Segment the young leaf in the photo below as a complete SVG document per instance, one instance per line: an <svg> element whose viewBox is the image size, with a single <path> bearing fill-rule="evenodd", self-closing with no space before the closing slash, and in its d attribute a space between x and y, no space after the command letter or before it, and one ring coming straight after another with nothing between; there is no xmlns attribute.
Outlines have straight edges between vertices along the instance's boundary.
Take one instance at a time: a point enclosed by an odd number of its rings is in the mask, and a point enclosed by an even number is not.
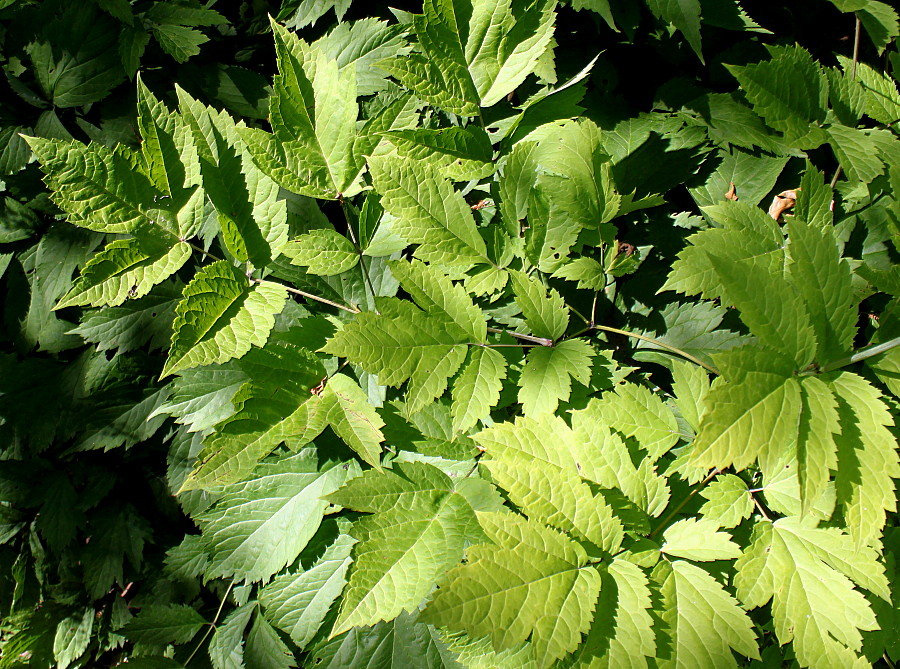
<svg viewBox="0 0 900 669"><path fill-rule="evenodd" d="M615 392L606 392L599 401L592 401L589 407L601 421L626 437L634 437L642 448L647 451L650 459L654 462L667 452L678 442L679 433L676 419L672 412L658 396L653 394L648 388L634 383L626 383L617 387Z"/></svg>
<svg viewBox="0 0 900 669"><path fill-rule="evenodd" d="M586 386L589 382L594 352L589 343L580 339L570 339L549 347L541 346L532 348L528 353L520 381L518 399L526 416L534 416L555 411L560 400L567 400L571 392L571 378Z"/></svg>
<svg viewBox="0 0 900 669"><path fill-rule="evenodd" d="M438 590L420 618L427 622L463 631L474 636L490 636L495 649L510 648L530 638L538 667L546 667L576 648L590 625L601 584L600 574L588 564L588 557L581 545L540 523L509 513L480 513L479 521L486 534L496 544L480 544L467 549L467 564L449 571L443 588Z"/></svg>
<svg viewBox="0 0 900 669"><path fill-rule="evenodd" d="M220 363L243 355L253 346L263 346L274 324L274 316L282 310L287 296L286 290L281 285L265 282L251 286L244 274L224 261L219 261L202 268L184 289L184 298L177 307L171 348L161 378L180 370L211 363Z"/></svg>
<svg viewBox="0 0 900 669"><path fill-rule="evenodd" d="M328 341L323 351L329 354L347 358L369 372L379 376L379 381L385 385L398 386L409 378L408 398L415 399L409 413L414 413L445 391L448 380L462 365L466 352L466 344L475 342L455 328L446 328L446 320L426 314L407 301L394 300L379 302L381 314L366 312L360 314Z"/></svg>
<svg viewBox="0 0 900 669"><path fill-rule="evenodd" d="M374 514L355 522L350 534L360 542L353 548L354 562L332 637L355 626L370 625L382 620L390 620L404 610L413 612L432 589L438 577L461 559L463 547L482 536L464 485L469 479L463 479L458 489L441 470L423 463L397 463L395 470L369 471L329 497L330 502L349 508Z"/></svg>
<svg viewBox="0 0 900 669"><path fill-rule="evenodd" d="M516 300L533 335L553 340L557 339L564 334L568 324L569 316L564 301L557 291L551 288L548 291L538 278L529 276L517 271L510 271L510 277Z"/></svg>
<svg viewBox="0 0 900 669"><path fill-rule="evenodd" d="M719 474L711 483L700 491L700 495L707 500L699 510L700 514L705 518L715 523L718 527L729 528L735 527L743 520L749 517L753 509L753 499L745 482L740 478L732 474Z"/></svg>
<svg viewBox="0 0 900 669"><path fill-rule="evenodd" d="M690 518L685 518L669 526L663 534L664 542L661 549L663 553L696 561L726 560L740 557L741 553L740 549L731 539L727 533L718 531L718 525L711 520Z"/></svg>
<svg viewBox="0 0 900 669"><path fill-rule="evenodd" d="M732 650L754 659L760 658L752 622L736 600L706 571L685 561L677 560L670 563L660 562L653 575L661 589L663 610L661 616L665 626L670 653L658 652L660 668L676 668L717 669L738 666Z"/></svg>

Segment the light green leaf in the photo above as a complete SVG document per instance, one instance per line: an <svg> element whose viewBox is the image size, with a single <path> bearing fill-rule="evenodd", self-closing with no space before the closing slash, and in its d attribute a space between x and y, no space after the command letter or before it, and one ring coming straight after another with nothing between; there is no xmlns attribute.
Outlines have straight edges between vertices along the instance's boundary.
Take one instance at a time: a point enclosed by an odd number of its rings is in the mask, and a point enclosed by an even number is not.
<svg viewBox="0 0 900 669"><path fill-rule="evenodd" d="M577 281L577 288L585 290L599 291L606 287L607 278L602 266L592 258L584 256L575 259L561 266L553 273L554 277L561 278L572 281Z"/></svg>
<svg viewBox="0 0 900 669"><path fill-rule="evenodd" d="M706 400L710 386L709 374L702 368L690 362L673 359L671 366L673 381L673 390L678 408L682 416L695 432L699 429L700 419L706 408Z"/></svg>
<svg viewBox="0 0 900 669"><path fill-rule="evenodd" d="M466 361L452 385L452 400L453 430L464 432L476 424L478 420L487 417L490 411L499 401L502 382L506 377L506 360L496 350L486 347L474 346L469 348Z"/></svg>
<svg viewBox="0 0 900 669"><path fill-rule="evenodd" d="M360 468L354 463L328 462L318 469L314 450L305 450L296 455L282 458L276 462L259 464L252 477L242 482L228 486L215 505L195 518L201 529L204 545L210 556L207 578L228 578L248 582L265 580L293 561L318 529L328 504L322 497L336 490L349 478L357 474Z"/></svg>
<svg viewBox="0 0 900 669"><path fill-rule="evenodd" d="M169 604L167 605L152 605L144 606L138 614L125 627L123 631L126 637L130 640L140 643L163 645L171 643L184 644L191 640L194 636L207 622L192 606Z"/></svg>
<svg viewBox="0 0 900 669"><path fill-rule="evenodd" d="M606 392L598 402L592 402L591 407L599 419L626 437L635 437L640 447L647 451L650 460L654 462L667 452L678 442L679 436L677 422L673 413L660 398L644 386L633 383L626 383L617 387L615 392Z"/></svg>
<svg viewBox="0 0 900 669"><path fill-rule="evenodd" d="M560 400L564 401L568 399L571 392L571 378L584 385L588 385L594 352L589 343L580 339L570 339L549 347L541 346L532 348L528 353L521 377L518 399L526 416L536 416L543 413L551 413L555 411Z"/></svg>
<svg viewBox="0 0 900 669"><path fill-rule="evenodd" d="M454 329L447 329L445 320L427 314L408 302L392 299L379 302L380 314L363 312L330 339L323 349L326 353L347 358L369 372L378 375L381 384L397 387L409 378L407 401L414 401L409 413L414 413L444 392L448 380L462 365L470 339Z"/></svg>
<svg viewBox="0 0 900 669"><path fill-rule="evenodd" d="M346 573L351 563L350 554L356 539L342 533L326 550L321 557L309 570L296 574L287 574L277 577L260 591L259 598L267 619L274 625L290 635L291 639L302 649L308 645L322 624L331 606L340 594L346 582Z"/></svg>
<svg viewBox="0 0 900 669"><path fill-rule="evenodd" d="M315 229L289 242L282 251L287 256L291 259L293 264L307 267L307 271L312 274L328 276L340 274L355 267L359 261L359 256L353 244L347 238L333 230L325 229Z"/></svg>
<svg viewBox="0 0 900 669"><path fill-rule="evenodd" d="M519 271L509 271L516 302L519 306L532 334L552 340L558 339L564 334L569 320L568 312L564 301L557 291L551 288L548 290L536 276L530 277Z"/></svg>
<svg viewBox="0 0 900 669"><path fill-rule="evenodd" d="M288 292L282 286L264 281L251 286L244 274L224 261L219 261L202 268L184 290L184 298L177 308L171 349L161 378L180 370L209 363L220 363L243 355L253 346L263 346L274 324L274 316L283 309Z"/></svg>
<svg viewBox="0 0 900 669"><path fill-rule="evenodd" d="M467 564L451 570L421 617L425 621L477 636L490 636L495 649L511 648L530 638L538 667L546 667L576 648L590 626L601 583L601 577L595 569L587 566L588 556L580 545L540 523L509 513L479 513L479 521L487 534L496 545L484 544L470 547L467 552Z"/></svg>
<svg viewBox="0 0 900 669"><path fill-rule="evenodd" d="M771 607L777 639L781 645L791 642L800 666L851 666L856 655L847 651L859 651L862 644L861 631L876 629L877 625L872 609L862 594L854 588L850 578L881 593L886 586L882 566L878 563L875 551L865 547L857 553L851 539L836 528L816 528L795 518L784 518L773 523L759 522L754 528L751 545L736 563L735 589L747 608L756 608L772 601Z"/></svg>
<svg viewBox="0 0 900 669"><path fill-rule="evenodd" d="M658 663L661 668L696 669L724 669L738 666L732 650L754 659L760 659L752 622L736 600L705 570L681 560L671 562L660 562L652 577L660 584L662 599L662 615L671 652L663 655Z"/></svg>
<svg viewBox="0 0 900 669"><path fill-rule="evenodd" d="M885 165L879 156L878 145L875 135L878 131L851 128L841 125L833 125L826 128L827 135L837 158L849 177L855 180L870 182L882 173Z"/></svg>
<svg viewBox="0 0 900 669"><path fill-rule="evenodd" d="M384 439L381 429L385 424L369 401L367 395L351 378L341 374L334 374L328 380L322 396L322 411L325 419L331 426L335 433L367 463L380 470L381 443Z"/></svg>
<svg viewBox="0 0 900 669"><path fill-rule="evenodd" d="M700 491L700 495L707 500L701 507L699 511L703 517L715 523L718 527L731 528L736 526L743 520L750 517L753 507L753 499L745 482L740 478L732 474L718 474L712 482Z"/></svg>
<svg viewBox="0 0 900 669"><path fill-rule="evenodd" d="M478 233L472 211L461 195L430 163L399 157L374 157L368 161L376 189L382 196L382 204L387 212L394 216L393 230L409 242L420 244L415 253L416 257L431 263L467 267L479 263L490 263L484 241Z"/></svg>
<svg viewBox="0 0 900 669"><path fill-rule="evenodd" d="M796 218L816 228L830 228L833 221L833 215L831 211L831 205L834 195L832 189L824 182L824 175L813 167L811 163L807 162L806 168L801 179L801 184L797 191L797 198L796 205L792 211Z"/></svg>
<svg viewBox="0 0 900 669"><path fill-rule="evenodd" d="M414 612L442 574L461 559L464 544L482 538L474 512L462 488L455 488L451 479L434 467L423 463L397 463L394 470L377 471L371 470L328 498L331 502L351 509L374 513L354 523L350 534L360 542L353 549L354 562L332 636L354 627L392 619L404 610Z"/></svg>
<svg viewBox="0 0 900 669"><path fill-rule="evenodd" d="M802 401L797 446L797 457L798 461L797 474L799 478L801 506L803 513L808 512L812 504L816 502L825 490L830 479L830 470L836 470L837 466L835 435L841 432L836 409L837 402L828 385L815 377L803 377L800 384Z"/></svg>
<svg viewBox="0 0 900 669"><path fill-rule="evenodd" d="M824 121L827 102L828 87L826 77L818 64L804 48L796 46L767 46L770 56L770 60L744 66L728 65L727 69L735 76L757 114L763 117L769 126L784 133L786 142L794 144L802 140L810 131L810 124Z"/></svg>
<svg viewBox="0 0 900 669"><path fill-rule="evenodd" d="M838 60L845 73L855 70L856 74L865 92L865 113L871 118L880 124L887 125L896 121L900 116L900 94L894 81L885 73L879 72L864 62L858 62L854 65L851 59L838 55Z"/></svg>
<svg viewBox="0 0 900 669"><path fill-rule="evenodd" d="M785 156L755 155L738 148L732 147L718 151L722 162L702 187L691 188L689 192L698 206L705 207L722 203L730 188L730 184L734 183L739 202L757 206L765 196L770 193L789 158ZM748 115L753 113L747 108Z"/></svg>
<svg viewBox="0 0 900 669"><path fill-rule="evenodd" d="M110 242L104 250L94 256L84 267L80 276L71 289L56 305L56 309L82 305L99 306L117 306L129 299L136 299L148 294L153 287L180 269L190 257L191 250L187 243L181 242L167 243L165 236L154 237L149 234L129 239Z"/></svg>
<svg viewBox="0 0 900 669"><path fill-rule="evenodd" d="M466 336L469 341L481 343L485 342L487 333L485 316L468 295L462 285L452 283L445 274L433 266L417 261L408 262L400 261L390 261L388 266L405 291L410 294L418 305L430 315L440 317L447 322L447 327L456 329L461 337Z"/></svg>
<svg viewBox="0 0 900 669"><path fill-rule="evenodd" d="M879 538L885 523L885 512L895 513L897 508L895 479L900 477L900 466L895 439L888 428L893 425L894 421L878 390L860 376L849 372L843 372L825 380L836 399L841 432L834 437L838 447L838 462L835 479L839 504L843 509L844 523L850 535L860 547Z"/></svg>
<svg viewBox="0 0 900 669"><path fill-rule="evenodd" d="M661 549L663 553L696 561L728 560L740 557L741 551L737 544L733 542L727 533L718 531L718 524L711 520L690 518L685 518L670 525L663 534L664 542Z"/></svg>
<svg viewBox="0 0 900 669"><path fill-rule="evenodd" d="M699 431L693 443L693 462L704 467L722 469L731 465L738 471L745 469L758 458L768 458L770 444L780 449L796 440L801 404L800 386L796 379L760 372L749 372L742 381L729 383L720 378L713 382L707 401L708 410L702 419Z"/></svg>

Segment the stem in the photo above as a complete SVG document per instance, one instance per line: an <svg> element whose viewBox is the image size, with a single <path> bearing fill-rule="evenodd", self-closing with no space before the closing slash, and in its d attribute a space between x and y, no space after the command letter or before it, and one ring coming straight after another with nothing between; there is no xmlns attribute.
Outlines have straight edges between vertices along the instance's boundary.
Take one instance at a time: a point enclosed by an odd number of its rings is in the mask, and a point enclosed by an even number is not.
<svg viewBox="0 0 900 669"><path fill-rule="evenodd" d="M756 508L765 520L770 520L764 509L760 503L754 495L750 495L753 501Z"/></svg>
<svg viewBox="0 0 900 669"><path fill-rule="evenodd" d="M662 530L666 528L668 524L697 493L701 490L717 475L723 470L715 468L704 480L700 482L682 502L671 512L649 536L651 538L658 534Z"/></svg>
<svg viewBox="0 0 900 669"><path fill-rule="evenodd" d="M500 329L488 327L486 331L499 334L507 334L513 337L538 344L544 346L553 346L553 340L514 332L507 331Z"/></svg>
<svg viewBox="0 0 900 669"><path fill-rule="evenodd" d="M196 251L208 257L214 261L220 261L221 259L214 255L210 253L201 247L195 244L184 239L181 239L182 242L187 244L191 248Z"/></svg>
<svg viewBox="0 0 900 669"><path fill-rule="evenodd" d="M692 355L673 346L667 344L659 340L636 333L607 326L599 325L594 324L593 328L600 330L607 331L648 342L679 355L692 362L702 367L712 373L718 375L720 374L719 370Z"/></svg>
<svg viewBox="0 0 900 669"><path fill-rule="evenodd" d="M303 297L329 305L348 312L356 314L360 313L359 309L354 307L350 307L304 291L271 281L260 279L250 279L251 283L262 284L266 284L279 286L291 293L299 295Z"/></svg>
<svg viewBox="0 0 900 669"><path fill-rule="evenodd" d="M900 336L884 342L868 346L857 351L852 355L824 366L820 369L820 373L829 372L883 353L892 349L900 345Z"/></svg>
<svg viewBox="0 0 900 669"><path fill-rule="evenodd" d="M185 667L193 658L205 642L209 636L215 629L218 621L228 597L233 587L234 581L230 582L212 622L209 625L209 627L203 637L191 653L190 655L184 663Z"/></svg>
<svg viewBox="0 0 900 669"><path fill-rule="evenodd" d="M362 250L356 238L351 221L351 217L347 213L347 205L345 200L341 196L340 202L351 240L359 255L359 264L364 281L370 292L373 304L374 306L375 290L364 261ZM378 314L377 308L374 313Z"/></svg>

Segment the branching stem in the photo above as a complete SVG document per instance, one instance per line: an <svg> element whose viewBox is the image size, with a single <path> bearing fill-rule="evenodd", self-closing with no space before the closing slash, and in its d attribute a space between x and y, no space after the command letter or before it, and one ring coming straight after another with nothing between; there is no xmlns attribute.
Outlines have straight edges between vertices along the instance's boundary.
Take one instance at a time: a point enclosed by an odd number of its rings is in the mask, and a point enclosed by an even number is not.
<svg viewBox="0 0 900 669"><path fill-rule="evenodd" d="M205 642L208 637L216 628L218 621L228 597L233 587L234 581L230 582L226 591L222 598L218 609L206 632L184 663L185 666L187 666Z"/></svg>
<svg viewBox="0 0 900 669"><path fill-rule="evenodd" d="M857 351L853 354L847 357L824 366L819 369L820 373L832 371L883 353L892 349L900 345L900 336L884 342L867 346Z"/></svg>

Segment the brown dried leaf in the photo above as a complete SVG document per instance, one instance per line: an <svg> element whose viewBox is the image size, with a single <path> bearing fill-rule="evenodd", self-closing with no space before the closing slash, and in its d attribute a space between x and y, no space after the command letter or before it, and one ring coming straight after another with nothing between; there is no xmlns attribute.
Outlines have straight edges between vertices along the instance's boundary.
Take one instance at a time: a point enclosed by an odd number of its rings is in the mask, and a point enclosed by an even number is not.
<svg viewBox="0 0 900 669"><path fill-rule="evenodd" d="M739 199L736 193L736 188L734 182L730 182L730 186L729 190L725 193L725 198L729 200L736 201Z"/></svg>
<svg viewBox="0 0 900 669"><path fill-rule="evenodd" d="M768 210L768 214L776 221L780 220L782 213L795 206L797 197L796 190L786 190L775 196Z"/></svg>

